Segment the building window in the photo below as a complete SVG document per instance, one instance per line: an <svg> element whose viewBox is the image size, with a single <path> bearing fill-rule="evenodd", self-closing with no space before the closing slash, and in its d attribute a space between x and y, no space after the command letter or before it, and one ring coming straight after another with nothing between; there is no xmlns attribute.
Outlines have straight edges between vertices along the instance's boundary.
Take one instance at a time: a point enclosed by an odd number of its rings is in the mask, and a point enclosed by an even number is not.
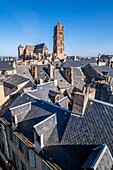
<svg viewBox="0 0 113 170"><path fill-rule="evenodd" d="M7 139L9 137L10 139L10 129L7 125L6 127L6 131Z"/></svg>
<svg viewBox="0 0 113 170"><path fill-rule="evenodd" d="M11 131L11 133L10 138L13 143L18 147L19 147L19 140L17 136L12 132L14 131Z"/></svg>
<svg viewBox="0 0 113 170"><path fill-rule="evenodd" d="M26 166L21 162L22 168L22 170L27 170Z"/></svg>
<svg viewBox="0 0 113 170"><path fill-rule="evenodd" d="M15 161L17 169L18 170L22 170L22 165L20 160L16 155L15 157Z"/></svg>
<svg viewBox="0 0 113 170"><path fill-rule="evenodd" d="M28 150L29 159L30 165L30 166L35 167L35 154L33 150Z"/></svg>
<svg viewBox="0 0 113 170"><path fill-rule="evenodd" d="M9 152L9 159L12 160L13 160L13 153L10 147L11 146L8 146Z"/></svg>
<svg viewBox="0 0 113 170"><path fill-rule="evenodd" d="M62 53L62 47L60 50L60 53Z"/></svg>
<svg viewBox="0 0 113 170"><path fill-rule="evenodd" d="M21 140L19 143L20 152L21 151L24 155L26 153L26 149L24 144Z"/></svg>

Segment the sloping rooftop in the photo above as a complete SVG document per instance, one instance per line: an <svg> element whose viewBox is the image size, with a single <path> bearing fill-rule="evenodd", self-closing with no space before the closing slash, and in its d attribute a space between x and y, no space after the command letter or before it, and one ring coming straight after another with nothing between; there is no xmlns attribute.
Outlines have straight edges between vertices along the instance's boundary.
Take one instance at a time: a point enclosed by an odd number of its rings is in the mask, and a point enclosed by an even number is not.
<svg viewBox="0 0 113 170"><path fill-rule="evenodd" d="M26 65L17 65L16 68L17 74L29 79L30 80L33 82L33 77L32 77L28 68Z"/></svg>
<svg viewBox="0 0 113 170"><path fill-rule="evenodd" d="M12 75L6 79L5 78L4 83L6 83L10 84L14 86L17 86L25 82L29 81L29 79L19 75L15 74Z"/></svg>
<svg viewBox="0 0 113 170"><path fill-rule="evenodd" d="M40 122L44 120L48 117L54 113L56 113L57 117L57 119L58 125L56 125L58 137L58 141L60 141L65 130L65 128L70 116L70 111L67 110L57 106L41 100L37 100L36 102L32 103L31 108L31 109L24 118L23 121L18 124L17 132L18 131L20 132L32 142L34 141L33 133L32 128L34 126ZM64 119L65 120L65 124L63 121L63 124L61 123Z"/></svg>
<svg viewBox="0 0 113 170"><path fill-rule="evenodd" d="M71 115L62 140L62 144L90 144L94 145L102 144L106 143L112 155L113 155L113 114L113 105L96 100L89 100L84 114L83 117L78 117L75 115Z"/></svg>
<svg viewBox="0 0 113 170"><path fill-rule="evenodd" d="M85 60L80 60L76 61L70 60L67 61L62 64L63 67L82 67L90 63L92 64L96 64L96 61L92 59L87 59Z"/></svg>
<svg viewBox="0 0 113 170"><path fill-rule="evenodd" d="M20 102L18 98L10 107L14 107L31 100L31 108L20 123L19 123L17 128L17 132L19 132L32 142L34 142L33 126L37 127L39 124L40 128L35 129L39 135L43 132L42 131L46 133L46 130L51 129L51 134L47 135L47 141L44 147L42 156L46 157L63 169L68 170L74 169L79 170L80 167L86 162L89 167L95 158L96 158L102 149L101 145L105 143L108 147L113 157L113 105L103 102L95 100L89 100L84 114L83 116L78 116L73 114L69 111L58 106L42 100L36 99L31 99L31 95L28 100L28 94L24 94L20 96ZM4 115L8 114L7 118L12 113L8 112ZM56 118L54 116L49 119L55 112ZM100 148L94 151L95 148L100 146ZM42 124L46 126L42 127Z"/></svg>
<svg viewBox="0 0 113 170"><path fill-rule="evenodd" d="M35 46L33 45L26 45L25 49L30 51L34 51Z"/></svg>
<svg viewBox="0 0 113 170"><path fill-rule="evenodd" d="M78 68L74 68L73 71L74 71L73 75L74 81L74 86L80 89L82 89L84 84L85 84L84 80L85 78L82 72L83 71Z"/></svg>
<svg viewBox="0 0 113 170"><path fill-rule="evenodd" d="M62 137L59 144L57 127L54 128L43 150L43 153L53 162L57 164L60 168L65 169L74 169L79 170L80 166L82 166L85 162L87 159L88 166L94 165L94 163L97 159L99 154L101 151L102 147L98 148L98 150L92 150L98 146L106 143L113 157L113 113L113 106L110 104L103 102L95 100L89 100L84 114L81 118L81 116L74 115L72 114L69 119L70 120L66 122L64 118L62 116L62 124L61 122L57 122L57 126L58 124L61 126L60 124L64 125L65 123L65 131L63 131ZM90 150L92 145L96 145ZM103 161L107 163L107 162L104 159ZM109 166L106 164L107 168ZM88 146L89 144L89 148L88 150ZM106 153L105 156L106 158Z"/></svg>
<svg viewBox="0 0 113 170"><path fill-rule="evenodd" d="M52 162L58 165L60 170L60 167L63 170L79 170L83 167L82 166L89 156L93 151L94 148L100 147L95 154L95 157L97 157L99 153L102 148L102 146L98 145L56 145L52 146L48 146L44 147L43 151L44 155L48 158L50 158L51 162ZM94 161L94 157L91 157L93 158L89 161Z"/></svg>
<svg viewBox="0 0 113 170"><path fill-rule="evenodd" d="M47 49L48 51L48 49L45 43L43 43L41 44L35 45L35 50L39 50L44 48L44 45Z"/></svg>
<svg viewBox="0 0 113 170"><path fill-rule="evenodd" d="M96 71L102 74L102 72L108 72L110 77L113 77L113 69L107 66L92 66Z"/></svg>
<svg viewBox="0 0 113 170"><path fill-rule="evenodd" d="M62 76L61 72L57 69L55 71L55 77L57 80L57 82L59 89L65 89L71 87L69 86L73 86Z"/></svg>
<svg viewBox="0 0 113 170"><path fill-rule="evenodd" d="M26 93L22 93L24 94L20 94L14 101L10 106L10 108L18 107L19 106L27 103L36 101L37 100Z"/></svg>
<svg viewBox="0 0 113 170"><path fill-rule="evenodd" d="M37 69L38 77L38 79L43 79L44 81L47 77L49 80L49 75L47 73L47 65L36 65Z"/></svg>
<svg viewBox="0 0 113 170"><path fill-rule="evenodd" d="M99 169L98 165L101 163L102 159L104 159L105 156L106 158L106 160L104 160L104 166L106 166L106 168L111 170L110 164L109 164L105 161L109 161L107 160L111 161L109 160L113 158L111 157L110 159L111 154L110 156L108 152L109 152L109 151L107 146L105 145L101 146L100 146L93 149L93 150L86 161L83 165L82 167L85 169L92 169L90 168L95 169L98 167ZM99 159L100 161L101 162L98 161ZM101 167L100 168L101 170Z"/></svg>
<svg viewBox="0 0 113 170"><path fill-rule="evenodd" d="M31 95L43 100L50 100L49 95L49 90L51 90L57 92L58 92L58 88L55 86L53 81L50 82L41 84L37 85L37 86L36 90L34 90L28 93L32 94Z"/></svg>
<svg viewBox="0 0 113 170"><path fill-rule="evenodd" d="M3 60L1 61L0 59L0 70L7 70L5 71L9 70L13 70L14 69L13 66L14 61L7 61Z"/></svg>
<svg viewBox="0 0 113 170"><path fill-rule="evenodd" d="M93 67L89 64L86 65L86 66L82 68L84 75L89 79L93 79L96 75L96 77L100 77L100 74L96 71L94 67ZM97 65L96 67L98 67Z"/></svg>

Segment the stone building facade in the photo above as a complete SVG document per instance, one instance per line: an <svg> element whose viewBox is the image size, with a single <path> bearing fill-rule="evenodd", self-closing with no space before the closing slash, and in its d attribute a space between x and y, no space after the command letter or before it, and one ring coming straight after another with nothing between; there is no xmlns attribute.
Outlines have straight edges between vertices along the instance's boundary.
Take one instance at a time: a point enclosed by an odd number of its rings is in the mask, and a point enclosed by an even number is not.
<svg viewBox="0 0 113 170"><path fill-rule="evenodd" d="M53 45L54 43L53 48L53 53L58 57L60 58L58 59L62 59L60 60L64 59L64 26L59 23L61 22L58 22L58 23L54 28Z"/></svg>
<svg viewBox="0 0 113 170"><path fill-rule="evenodd" d="M41 60L45 58L49 55L49 50L45 43L41 43L43 44L31 45L26 45L25 48L21 45L19 45L18 50L18 55L19 59L29 60L32 59L36 59L40 61Z"/></svg>

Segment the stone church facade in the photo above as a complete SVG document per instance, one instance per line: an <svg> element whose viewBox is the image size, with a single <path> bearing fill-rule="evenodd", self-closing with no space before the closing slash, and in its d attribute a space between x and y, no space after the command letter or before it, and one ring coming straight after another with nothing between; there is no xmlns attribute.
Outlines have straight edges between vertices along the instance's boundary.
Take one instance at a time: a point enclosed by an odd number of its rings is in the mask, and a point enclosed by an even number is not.
<svg viewBox="0 0 113 170"><path fill-rule="evenodd" d="M18 50L18 57L21 59L29 60L30 59L34 59L41 60L48 56L49 54L49 50L45 43L41 43L43 44L31 45L26 45L25 48L21 45L19 45Z"/></svg>
<svg viewBox="0 0 113 170"><path fill-rule="evenodd" d="M26 45L25 48L21 45L19 45L18 50L18 55L19 59L29 60L32 59L42 60L47 58L50 55L49 50L45 43L41 43L43 44L31 45ZM58 22L58 23L54 28L53 45L53 58L54 56L56 61L56 59L60 60L64 60L65 59L64 50L64 26L59 23L61 22Z"/></svg>

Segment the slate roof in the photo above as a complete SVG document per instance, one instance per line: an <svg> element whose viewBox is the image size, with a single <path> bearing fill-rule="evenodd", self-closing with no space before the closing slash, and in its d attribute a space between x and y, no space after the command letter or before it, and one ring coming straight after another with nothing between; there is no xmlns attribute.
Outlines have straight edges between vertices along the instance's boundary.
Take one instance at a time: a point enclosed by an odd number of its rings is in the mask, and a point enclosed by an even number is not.
<svg viewBox="0 0 113 170"><path fill-rule="evenodd" d="M44 45L47 49L48 51L47 45L46 47L45 43L43 43L41 44L35 45L35 50L40 50L44 48Z"/></svg>
<svg viewBox="0 0 113 170"><path fill-rule="evenodd" d="M74 78L73 76L74 80L74 86L82 90L84 83L85 85L84 78L85 78L82 72L83 71L77 68L75 68L73 69L74 73L73 71Z"/></svg>
<svg viewBox="0 0 113 170"><path fill-rule="evenodd" d="M17 74L29 79L33 82L33 77L32 77L28 68L26 65L17 65L16 68Z"/></svg>
<svg viewBox="0 0 113 170"><path fill-rule="evenodd" d="M26 45L25 49L30 51L34 51L35 46L33 45Z"/></svg>
<svg viewBox="0 0 113 170"><path fill-rule="evenodd" d="M54 114L50 116L45 119L45 120L34 126L34 128L40 138L41 134L43 134L44 141L44 145L50 136L53 129L57 123L56 120L56 115Z"/></svg>
<svg viewBox="0 0 113 170"><path fill-rule="evenodd" d="M38 77L38 79L42 79L45 80L46 78L50 78L49 77L47 73L47 65L36 65L37 69Z"/></svg>
<svg viewBox="0 0 113 170"><path fill-rule="evenodd" d="M49 90L51 90L57 92L59 91L57 87L55 86L53 81L50 82L41 84L37 85L37 86L36 90L34 90L28 93L40 99L45 100L50 100L49 96L48 93L49 95Z"/></svg>
<svg viewBox="0 0 113 170"><path fill-rule="evenodd" d="M93 151L93 149L98 147L100 146L100 149L96 151L99 151L95 154L95 158L99 153L99 152L102 148L103 147L99 145L55 145L51 146L47 146L42 149L44 150L42 150L47 160L48 157L51 161L52 162L58 165L60 170L60 167L63 170L79 170L83 167L82 166L89 156ZM94 162L94 160L93 156L91 161L93 160Z"/></svg>
<svg viewBox="0 0 113 170"><path fill-rule="evenodd" d="M41 100L37 100L37 101L31 104L31 109L26 115L22 121L22 122L19 123L18 126L16 130L20 132L32 142L34 142L34 140L32 128L34 126L40 122L44 120L48 117L54 113L56 113L57 117L57 121L58 125L56 125L58 137L58 141L60 141L65 130L67 122L68 122L70 115L70 111L67 110L57 106ZM65 118L65 124L63 121Z"/></svg>
<svg viewBox="0 0 113 170"><path fill-rule="evenodd" d="M84 75L91 80L95 77L100 77L100 74L96 71L94 67L93 67L89 64L86 65L86 66L82 68ZM98 66L97 65L97 67L98 67Z"/></svg>
<svg viewBox="0 0 113 170"><path fill-rule="evenodd" d="M88 59L84 60L81 60L77 61L69 60L63 63L62 66L63 67L82 67L88 64L88 63L95 64L96 64L96 61L92 59Z"/></svg>
<svg viewBox="0 0 113 170"><path fill-rule="evenodd" d="M112 155L113 157L113 113L113 105L96 100L89 100L84 114L83 117L78 117L74 115L71 115L62 140L62 144L88 144L92 145L105 144L103 143L107 144L108 148L109 148Z"/></svg>
<svg viewBox="0 0 113 170"><path fill-rule="evenodd" d="M32 92L28 99L29 94L27 93L17 98L17 99L13 104L11 103L11 107L15 107L25 102L25 103L31 101L31 109L22 117L22 121L18 124L18 126L16 130L23 134L27 138L32 142L34 142L33 127L46 119L50 116L55 113L56 115L57 124L54 124L56 119L52 119L49 123L45 121L46 127L44 130L45 133L50 127L51 131L51 135L47 137L48 139L44 148L43 147L43 152L48 159L50 159L60 167L65 170L71 168L70 169L76 169L83 165L83 164L89 157L89 154L94 159L99 152L93 152L94 148L101 145L105 143L109 148L113 157L113 105L99 101L90 99L87 104L87 106L84 115L81 117L71 113L71 112L56 105L42 100L37 99L32 97ZM11 114L8 108L10 105L6 106L7 108L4 116L8 121ZM43 96L45 95L43 85L39 85L37 90L33 92L35 96L36 91L41 90L40 93L43 91ZM37 130L37 133L42 133L43 130L40 125L40 129ZM48 89L48 84L53 87L53 82L49 82L51 83L46 83ZM92 163L89 158L89 164ZM21 111L20 114L21 116Z"/></svg>
<svg viewBox="0 0 113 170"><path fill-rule="evenodd" d="M12 108L17 107L26 103L32 102L31 103L37 100L26 93L22 93L24 94L20 94L14 101L10 106L10 108Z"/></svg>
<svg viewBox="0 0 113 170"><path fill-rule="evenodd" d="M34 125L35 125L47 118L47 117L51 115L51 112L47 111L42 108L38 107L35 103L33 105L32 103L31 109L26 115L23 120L19 123L17 129L15 129L24 135L24 136L32 142L34 142L34 134L32 129Z"/></svg>
<svg viewBox="0 0 113 170"><path fill-rule="evenodd" d="M113 157L113 106L110 104L95 100L89 100L84 114L81 118L81 116L73 115L73 114L69 117L67 122L63 115L62 120L61 117L56 121L60 120L57 124L57 125L53 130L46 144L43 149L43 154L46 155L46 158L51 160L52 162L57 164L60 168L64 169L74 169L79 170L80 166L84 164L86 160L89 166L98 158L98 154L101 152L102 146L101 148L95 151L93 149L100 145L106 144L108 147ZM63 131L60 139L59 141L58 135L58 131L57 126L63 127L65 125L64 131ZM90 150L92 145L96 146ZM106 166L108 167L107 163L106 161ZM85 155L83 154L87 154L87 156Z"/></svg>
<svg viewBox="0 0 113 170"><path fill-rule="evenodd" d="M7 83L15 86L19 86L18 85L23 83L29 81L29 79L19 75L15 74L12 75L6 79L5 78L4 83Z"/></svg>
<svg viewBox="0 0 113 170"><path fill-rule="evenodd" d="M32 127L41 122L47 118L51 115L55 113L57 115L57 119L58 125L56 125L53 121L54 126L56 126L58 137L58 141L60 141L65 130L67 122L68 122L70 115L70 111L67 110L52 104L50 102L46 102L42 100L39 100L30 96L29 95L29 94L24 93L23 95L17 94L13 96L16 96L13 100L9 99L7 103L3 106L1 111L0 112L0 116L5 118L10 123L12 123L12 116L17 115L18 128L15 130L21 133L28 139L32 142L34 142L34 137ZM49 124L47 123L50 129L51 127L52 129L50 122ZM14 108L13 110L10 111L10 108ZM61 121L65 120L65 123ZM30 104L31 105L26 105L26 104ZM15 109L15 112L14 110Z"/></svg>
<svg viewBox="0 0 113 170"><path fill-rule="evenodd" d="M55 71L55 77L57 80L57 82L59 89L65 89L70 87L71 86L72 86L63 76L59 70L57 68Z"/></svg>
<svg viewBox="0 0 113 170"><path fill-rule="evenodd" d="M99 146L93 149L86 161L84 163L82 167L85 169L88 168L93 168L95 164L99 158L103 151L106 146L107 145L102 145L104 146Z"/></svg>
<svg viewBox="0 0 113 170"><path fill-rule="evenodd" d="M23 83L26 83L27 84L30 80L21 76L20 76L16 74L12 74L12 75L3 81L4 88L5 96L7 96L20 89L17 88L17 86Z"/></svg>
<svg viewBox="0 0 113 170"><path fill-rule="evenodd" d="M102 72L108 72L110 77L113 77L113 69L107 66L92 66L96 71L102 74Z"/></svg>
<svg viewBox="0 0 113 170"><path fill-rule="evenodd" d="M3 60L1 61L0 59L0 70L7 70L5 71L9 70L13 70L14 69L13 66L14 61L7 61Z"/></svg>

